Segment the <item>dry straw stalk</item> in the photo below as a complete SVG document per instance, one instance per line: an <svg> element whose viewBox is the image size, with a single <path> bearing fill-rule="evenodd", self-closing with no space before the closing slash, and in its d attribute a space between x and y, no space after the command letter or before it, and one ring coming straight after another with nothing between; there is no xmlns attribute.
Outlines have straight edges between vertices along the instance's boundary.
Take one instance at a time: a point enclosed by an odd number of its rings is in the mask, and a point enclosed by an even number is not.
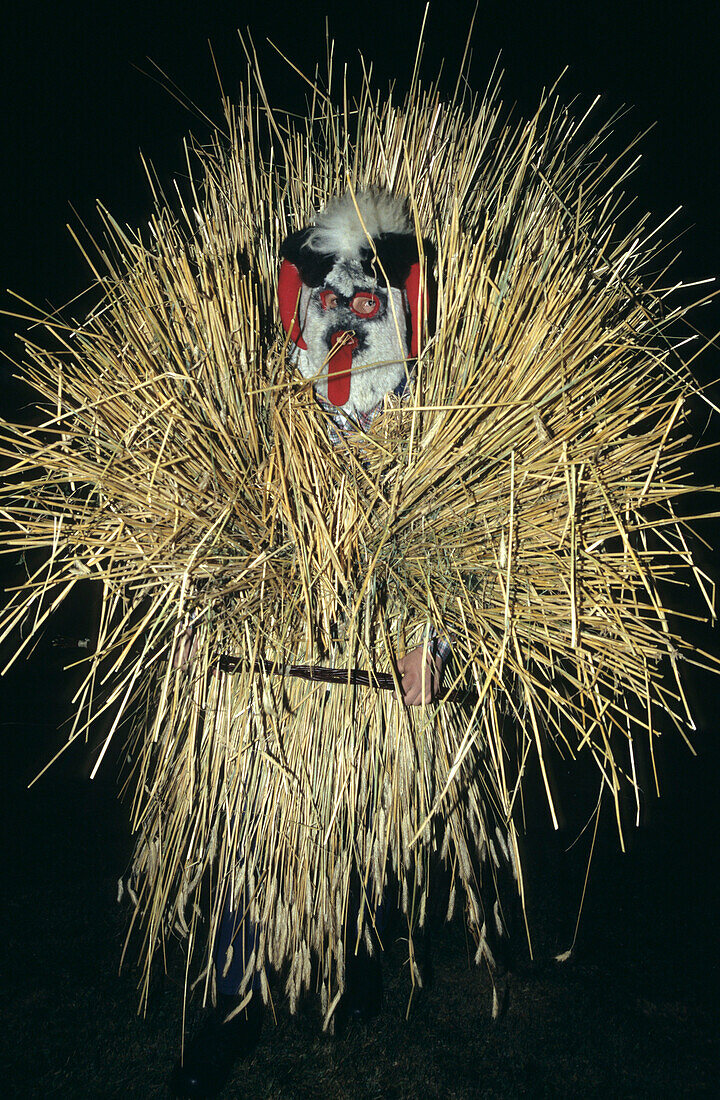
<svg viewBox="0 0 720 1100"><path fill-rule="evenodd" d="M659 235L629 221L623 192L631 160L610 158L612 127L576 117L549 93L529 122L505 122L496 86L481 101L463 93L449 103L417 77L403 102L377 92L366 75L356 102L313 80L307 120L289 119L271 109L253 61L250 82L209 146L189 153L192 184L184 198L160 195L148 229L132 234L103 210L107 244L92 258L97 304L80 324L41 316L46 341L26 336L23 371L45 415L37 429L3 425L1 447L11 466L1 495L6 550L40 554L35 572L9 599L0 627L19 656L80 579L93 578L103 591L98 640L77 698L72 740L109 715L105 746L132 719L127 782L137 843L129 880L147 992L151 961L168 936L185 935L209 989L211 947L227 889L261 930L246 976L283 967L292 1005L310 982L312 954L328 1020L343 987L345 958L368 933L389 882L396 884L411 939L423 921L433 862L443 859L483 959L492 967L492 936L503 922L497 894L504 868L523 892L517 849L526 776L538 774L555 820L552 761L592 758L621 828L623 791L640 801L635 755L655 740L659 714L689 726L677 661L706 662L671 624L663 603L666 582L705 584L672 503L686 492L684 410L697 389L675 345L683 312L666 293ZM335 194L376 185L407 197L436 290L435 321L424 337L410 403L388 404L369 431L334 447L311 389L291 371L274 304L279 243ZM396 656L428 636L431 625L454 642L450 681L475 689L471 704L447 702L410 712L388 694L341 684L330 687L273 674L295 662L393 672ZM353 878L362 884L356 922L346 927ZM232 675L217 666L223 653L239 659Z"/></svg>

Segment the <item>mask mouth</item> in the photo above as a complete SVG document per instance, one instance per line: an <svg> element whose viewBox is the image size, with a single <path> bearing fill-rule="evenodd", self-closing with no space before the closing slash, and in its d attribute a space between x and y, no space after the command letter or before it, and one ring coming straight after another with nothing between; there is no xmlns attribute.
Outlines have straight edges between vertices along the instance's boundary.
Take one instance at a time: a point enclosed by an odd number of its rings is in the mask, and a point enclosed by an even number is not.
<svg viewBox="0 0 720 1100"><path fill-rule="evenodd" d="M328 400L337 407L345 405L350 398L352 357L359 344L354 332L345 330L338 330L330 336L330 353L328 359Z"/></svg>

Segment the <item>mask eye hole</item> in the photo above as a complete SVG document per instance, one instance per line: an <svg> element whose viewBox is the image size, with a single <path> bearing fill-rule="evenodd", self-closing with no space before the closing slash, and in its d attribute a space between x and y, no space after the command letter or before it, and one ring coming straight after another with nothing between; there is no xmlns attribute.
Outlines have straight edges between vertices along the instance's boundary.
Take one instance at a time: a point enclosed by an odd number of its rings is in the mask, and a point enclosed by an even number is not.
<svg viewBox="0 0 720 1100"><path fill-rule="evenodd" d="M323 310L332 310L337 308L338 302L336 293L330 289L325 289L320 294L320 300Z"/></svg>
<svg viewBox="0 0 720 1100"><path fill-rule="evenodd" d="M358 292L353 297L350 303L351 310L358 316L365 318L372 318L377 314L380 308L380 303L378 297L374 294L367 292Z"/></svg>

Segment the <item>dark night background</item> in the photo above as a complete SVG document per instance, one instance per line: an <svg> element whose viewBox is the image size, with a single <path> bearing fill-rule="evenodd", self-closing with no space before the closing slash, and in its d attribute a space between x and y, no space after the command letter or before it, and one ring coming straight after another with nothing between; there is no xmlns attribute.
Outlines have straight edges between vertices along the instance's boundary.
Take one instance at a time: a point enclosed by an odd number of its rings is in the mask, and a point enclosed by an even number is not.
<svg viewBox="0 0 720 1100"><path fill-rule="evenodd" d="M607 830L601 835L576 962L562 969L546 961L570 940L582 878L582 858L560 854L571 838L537 830L536 901L540 948L533 966L520 954L506 1018L491 1026L483 977L467 965L462 924L440 932L435 957L436 980L406 1021L401 945L388 953L386 1010L381 1025L338 1044L320 1035L311 1011L292 1022L280 1011L247 1071L240 1070L227 1094L269 1097L562 1096L716 1095L718 1063L715 1005L720 967L717 943L718 711L716 683L698 678L690 683L699 721L696 759L679 744L664 745L667 790L623 857ZM152 209L140 149L165 183L184 171L182 139L189 130L202 139L208 126L157 84L152 61L205 113L220 121L219 93L208 46L210 40L226 92L236 89L246 67L236 28L252 30L272 103L302 110L303 86L266 43L267 36L306 71L324 58L326 10L339 58L369 57L379 85L409 80L423 8L421 4L197 3L86 1L14 5L0 25L1 309L17 308L5 287L36 304L62 305L88 285L88 273L65 224L99 226L93 206L100 199L121 223L143 224ZM173 1058L180 1025L178 980L159 983L145 1020L134 1015L136 997L133 970L116 975L122 930L113 890L129 848L124 811L116 806L112 768L90 785L86 750L73 752L27 793L27 782L60 745L74 679L61 668L68 655L48 644L54 635L89 633L82 600L67 608L32 658L0 681L3 895L0 917L0 1046L6 1096L160 1096ZM518 3L479 3L473 41L472 81L481 90L501 52L505 100L526 114L566 66L565 98L603 96L599 117L627 105L618 143L656 124L642 143L643 159L631 186L658 222L682 204L674 224L681 237L677 279L709 279L720 270L718 199L720 189L718 66L720 3ZM442 63L453 80L474 6L469 0L438 0L430 6L424 70L433 77ZM21 418L29 395L12 381L8 364L0 366L0 411ZM720 307L711 302L694 319L707 338L720 331ZM0 347L12 357L18 321L0 317ZM720 375L720 355L711 348L698 368L704 383ZM711 479L714 459L704 458L697 477Z"/></svg>

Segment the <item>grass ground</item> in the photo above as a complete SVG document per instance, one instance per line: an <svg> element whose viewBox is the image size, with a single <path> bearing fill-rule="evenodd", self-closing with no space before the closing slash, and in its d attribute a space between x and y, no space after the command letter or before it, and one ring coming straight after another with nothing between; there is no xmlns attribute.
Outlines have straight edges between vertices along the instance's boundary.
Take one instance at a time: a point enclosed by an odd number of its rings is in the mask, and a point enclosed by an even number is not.
<svg viewBox="0 0 720 1100"><path fill-rule="evenodd" d="M289 1016L279 986L274 990L276 1023L268 1013L260 1046L248 1065L239 1067L225 1095L265 1100L401 1100L484 1097L675 1097L718 1094L717 1004L720 964L716 933L718 890L713 857L719 812L708 782L702 802L688 803L717 753L698 764L681 754L684 771L652 825L637 834L631 853L621 857L610 834L601 837L576 957L561 966L552 957L570 941L582 875L579 853L574 865L548 833L528 838L537 864L530 891L537 937L534 963L520 940L504 1018L491 1022L489 980L470 961L462 919L438 928L432 943L433 983L409 1003L400 923L389 934L385 963L385 1007L376 1026L352 1029L341 1041L322 1034L314 1004L305 1004L296 1019ZM25 682L23 705L5 707L7 742L3 899L0 909L2 1095L12 1097L144 1098L164 1096L181 1032L181 972L177 956L169 976L155 985L146 1016L137 1016L137 976L131 969L116 975L125 919L114 898L128 849L127 829L108 780L90 785L71 762L27 792L25 782L51 732L37 720L39 699L58 696L39 667ZM190 1008L191 1030L201 1010Z"/></svg>

